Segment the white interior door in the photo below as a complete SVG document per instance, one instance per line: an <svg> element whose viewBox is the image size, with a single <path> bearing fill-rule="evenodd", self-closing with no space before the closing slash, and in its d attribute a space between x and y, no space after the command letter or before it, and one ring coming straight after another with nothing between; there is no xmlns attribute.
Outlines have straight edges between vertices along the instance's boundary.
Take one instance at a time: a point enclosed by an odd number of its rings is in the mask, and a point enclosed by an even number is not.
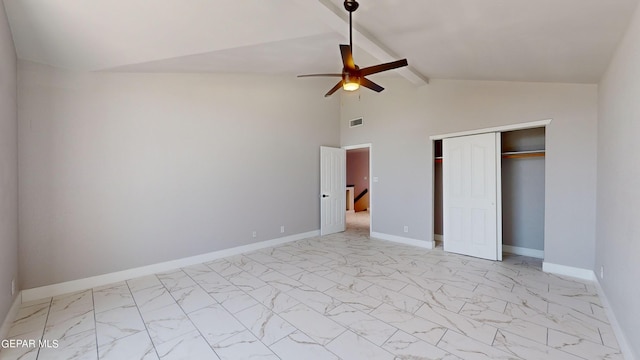
<svg viewBox="0 0 640 360"><path fill-rule="evenodd" d="M486 133L482 134L443 139L443 236L444 250L451 252L493 260L502 260L501 218L499 202L500 170L499 151L500 133Z"/></svg>
<svg viewBox="0 0 640 360"><path fill-rule="evenodd" d="M345 149L326 147L321 147L320 181L321 231L321 235L325 235L345 231L346 202L346 153Z"/></svg>

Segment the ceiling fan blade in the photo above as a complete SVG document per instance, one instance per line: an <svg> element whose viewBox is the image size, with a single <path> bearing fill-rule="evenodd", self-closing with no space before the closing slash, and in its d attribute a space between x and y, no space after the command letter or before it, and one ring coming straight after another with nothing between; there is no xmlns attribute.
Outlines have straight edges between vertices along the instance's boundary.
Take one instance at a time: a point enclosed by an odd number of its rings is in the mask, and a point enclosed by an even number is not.
<svg viewBox="0 0 640 360"><path fill-rule="evenodd" d="M334 93L339 89L342 87L342 81L340 81L330 90L325 94L325 97L329 97L330 96Z"/></svg>
<svg viewBox="0 0 640 360"><path fill-rule="evenodd" d="M360 85L368 88L374 91L379 92L383 91L384 89L383 87L363 77L360 80Z"/></svg>
<svg viewBox="0 0 640 360"><path fill-rule="evenodd" d="M304 75L298 75L297 77L335 77L340 77L343 75L341 74L306 74Z"/></svg>
<svg viewBox="0 0 640 360"><path fill-rule="evenodd" d="M343 65L345 69L350 70L355 70L356 68L353 58L351 48L349 45L340 44L340 50L341 52Z"/></svg>
<svg viewBox="0 0 640 360"><path fill-rule="evenodd" d="M408 64L407 59L404 59L386 63L360 69L359 73L363 76L365 76L377 73L394 69L401 67L407 66Z"/></svg>

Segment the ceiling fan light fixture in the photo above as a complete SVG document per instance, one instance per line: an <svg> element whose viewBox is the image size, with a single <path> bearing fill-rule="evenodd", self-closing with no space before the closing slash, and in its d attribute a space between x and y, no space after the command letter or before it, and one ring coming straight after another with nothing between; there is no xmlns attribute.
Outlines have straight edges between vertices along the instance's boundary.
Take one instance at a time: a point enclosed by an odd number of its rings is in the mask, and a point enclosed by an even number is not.
<svg viewBox="0 0 640 360"><path fill-rule="evenodd" d="M346 91L354 91L360 88L360 84L356 82L345 82L343 85L343 89Z"/></svg>
<svg viewBox="0 0 640 360"><path fill-rule="evenodd" d="M360 77L356 76L350 76L347 74L344 75L343 85L343 89L346 91L355 91L359 89L360 85Z"/></svg>

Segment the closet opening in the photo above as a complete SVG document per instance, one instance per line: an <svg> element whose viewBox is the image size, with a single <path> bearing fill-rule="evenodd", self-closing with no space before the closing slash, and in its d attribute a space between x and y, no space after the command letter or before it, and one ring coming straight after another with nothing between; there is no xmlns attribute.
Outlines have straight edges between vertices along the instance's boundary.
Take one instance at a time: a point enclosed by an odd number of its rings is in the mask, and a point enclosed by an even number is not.
<svg viewBox="0 0 640 360"><path fill-rule="evenodd" d="M501 131L493 131L499 135L500 141L499 153L500 160L499 187L501 210L499 216L501 220L502 242L502 252L506 254L513 254L544 259L545 168L545 126L538 127ZM444 233L443 172L443 162L448 161L443 156L443 137L436 137L433 141L433 223L435 247L442 247L447 235Z"/></svg>
<svg viewBox="0 0 640 360"><path fill-rule="evenodd" d="M502 222L503 252L539 258L544 258L544 226L545 200L545 127L538 127L529 129L501 132L502 152Z"/></svg>
<svg viewBox="0 0 640 360"><path fill-rule="evenodd" d="M434 187L434 227L434 237L435 247L442 247L443 235L443 186L442 182L443 178L442 167L442 139L433 140L434 166L434 172L433 170L434 177L433 181Z"/></svg>

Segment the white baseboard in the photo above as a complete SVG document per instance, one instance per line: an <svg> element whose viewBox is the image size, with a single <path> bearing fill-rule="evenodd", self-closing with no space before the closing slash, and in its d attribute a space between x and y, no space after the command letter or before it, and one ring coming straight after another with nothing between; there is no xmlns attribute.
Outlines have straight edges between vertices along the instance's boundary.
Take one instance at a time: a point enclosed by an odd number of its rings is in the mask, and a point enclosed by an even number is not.
<svg viewBox="0 0 640 360"><path fill-rule="evenodd" d="M544 251L542 250L533 249L513 246L509 245L503 245L503 252L530 257L542 259L544 259Z"/></svg>
<svg viewBox="0 0 640 360"><path fill-rule="evenodd" d="M222 258L253 251L320 235L319 230L307 232L293 235L217 251L195 256L150 265L106 274L80 279L24 290L22 292L22 301L25 302L63 294L92 288L126 280L194 265Z"/></svg>
<svg viewBox="0 0 640 360"><path fill-rule="evenodd" d="M428 249L434 249L434 242L430 241L420 240L393 235L382 233L375 232L371 232L370 237L378 239L400 243L408 245L416 246Z"/></svg>
<svg viewBox="0 0 640 360"><path fill-rule="evenodd" d="M572 277L584 280L592 281L596 281L594 270L585 269L556 264L545 262L543 262L542 267L543 271L546 272L561 275Z"/></svg>
<svg viewBox="0 0 640 360"><path fill-rule="evenodd" d="M21 304L22 302L21 293L20 291L16 297L15 297L11 307L5 317L0 328L0 339L6 339L9 333L12 324L18 313Z"/></svg>
<svg viewBox="0 0 640 360"><path fill-rule="evenodd" d="M442 242L443 240L443 235L439 234L434 234L434 241L438 241Z"/></svg>
<svg viewBox="0 0 640 360"><path fill-rule="evenodd" d="M633 350L630 345L631 343L626 336L622 330L618 322L616 317L611 308L610 304L606 295L598 279L597 276L594 282L596 287L604 309L610 324L613 329L615 335L622 353L625 360L640 360L640 354L635 354Z"/></svg>

